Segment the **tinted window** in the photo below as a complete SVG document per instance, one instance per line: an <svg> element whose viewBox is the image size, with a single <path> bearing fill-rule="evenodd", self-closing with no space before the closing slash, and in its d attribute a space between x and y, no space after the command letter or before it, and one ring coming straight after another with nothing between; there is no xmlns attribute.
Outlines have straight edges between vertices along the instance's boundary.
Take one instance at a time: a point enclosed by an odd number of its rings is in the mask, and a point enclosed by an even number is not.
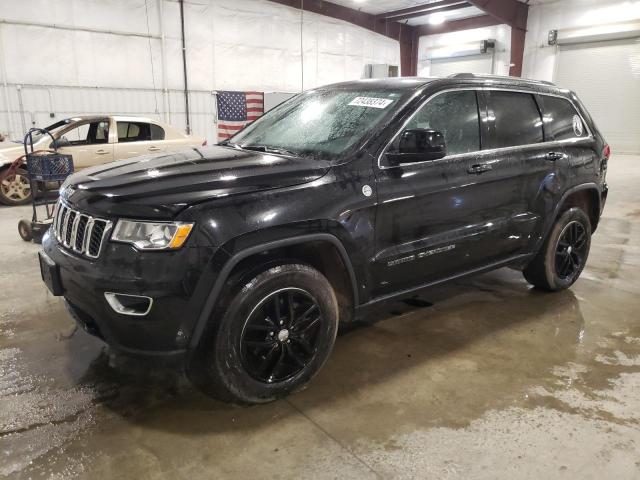
<svg viewBox="0 0 640 480"><path fill-rule="evenodd" d="M494 121L494 129L484 143L484 148L499 148L533 144L543 142L543 123L533 95L524 93L501 91L487 91L487 96L490 110L489 119Z"/></svg>
<svg viewBox="0 0 640 480"><path fill-rule="evenodd" d="M151 133L151 140L164 140L165 136L165 134L164 129L157 125L153 124L150 125Z"/></svg>
<svg viewBox="0 0 640 480"><path fill-rule="evenodd" d="M478 151L480 147L478 106L475 91L455 91L438 95L421 108L405 128L410 129L433 129L444 134L447 150L447 155L452 155ZM397 139L392 148L397 148Z"/></svg>
<svg viewBox="0 0 640 480"><path fill-rule="evenodd" d="M150 124L142 122L117 122L118 142L124 142L147 141L151 139Z"/></svg>
<svg viewBox="0 0 640 480"><path fill-rule="evenodd" d="M585 136L586 130L582 120L573 106L568 100L557 97L543 96L545 132L548 140L560 140L571 139Z"/></svg>

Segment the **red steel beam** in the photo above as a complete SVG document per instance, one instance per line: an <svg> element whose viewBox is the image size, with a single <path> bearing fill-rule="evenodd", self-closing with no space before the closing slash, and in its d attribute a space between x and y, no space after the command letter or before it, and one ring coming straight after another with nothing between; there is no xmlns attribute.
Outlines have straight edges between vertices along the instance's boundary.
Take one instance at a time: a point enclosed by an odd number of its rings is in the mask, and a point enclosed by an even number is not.
<svg viewBox="0 0 640 480"><path fill-rule="evenodd" d="M269 0L275 3L345 21L395 40L400 43L401 71L401 76L415 76L417 72L417 46L418 40L416 27L384 19L379 19L374 15L363 12L322 0Z"/></svg>
<svg viewBox="0 0 640 480"><path fill-rule="evenodd" d="M419 27L418 35L426 35L481 27L504 23L511 27L511 54L509 75L514 76L522 76L522 71L528 12L528 5L516 0L467 0L474 5L488 14L484 16L444 23L442 26L429 26Z"/></svg>
<svg viewBox="0 0 640 480"><path fill-rule="evenodd" d="M474 5L495 18L511 26L511 43L510 76L521 76L524 52L525 37L527 28L528 11L529 5L516 0L468 0Z"/></svg>
<svg viewBox="0 0 640 480"><path fill-rule="evenodd" d="M511 32L511 57L510 62L511 64L509 74L512 76L521 77L522 75L523 62L526 31L524 30L512 27Z"/></svg>
<svg viewBox="0 0 640 480"><path fill-rule="evenodd" d="M528 5L517 0L469 0L469 2L485 12L511 27L526 31L528 12Z"/></svg>

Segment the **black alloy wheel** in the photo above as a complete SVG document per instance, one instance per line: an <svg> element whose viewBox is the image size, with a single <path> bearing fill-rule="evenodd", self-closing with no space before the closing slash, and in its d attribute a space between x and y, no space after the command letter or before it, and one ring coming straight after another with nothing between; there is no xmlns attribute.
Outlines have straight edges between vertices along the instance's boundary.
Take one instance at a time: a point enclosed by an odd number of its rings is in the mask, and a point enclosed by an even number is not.
<svg viewBox="0 0 640 480"><path fill-rule="evenodd" d="M588 235L582 224L576 221L572 221L565 226L558 240L556 248L555 266L557 275L564 280L570 280L578 273L582 271L586 257L587 239Z"/></svg>
<svg viewBox="0 0 640 480"><path fill-rule="evenodd" d="M586 265L590 248L592 231L591 222L585 211L576 207L565 210L555 221L546 239L536 255L524 269L523 273L527 281L538 289L546 291L559 291L570 287L580 276Z"/></svg>
<svg viewBox="0 0 640 480"><path fill-rule="evenodd" d="M241 339L241 357L246 371L255 379L266 383L281 382L296 375L312 362L316 352L322 320L319 307L312 295L301 289L292 287L275 291L263 299L251 312L245 324Z"/></svg>
<svg viewBox="0 0 640 480"><path fill-rule="evenodd" d="M272 401L304 388L321 369L329 357L336 339L339 319L338 301L332 285L322 273L311 266L284 261L282 264L259 266L250 272L238 272L238 279L230 281L227 292L222 295L220 310L214 311L197 349L191 355L187 370L190 379L206 393L221 400L242 404L252 404Z"/></svg>

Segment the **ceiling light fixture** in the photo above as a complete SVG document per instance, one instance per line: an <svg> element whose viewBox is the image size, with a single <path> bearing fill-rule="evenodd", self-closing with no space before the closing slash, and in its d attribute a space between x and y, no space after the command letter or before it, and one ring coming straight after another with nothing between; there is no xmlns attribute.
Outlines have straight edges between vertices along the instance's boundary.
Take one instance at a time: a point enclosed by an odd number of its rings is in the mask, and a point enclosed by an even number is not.
<svg viewBox="0 0 640 480"><path fill-rule="evenodd" d="M435 13L431 15L430 15L428 19L428 23L431 25L440 25L444 23L446 19L445 15L442 13Z"/></svg>

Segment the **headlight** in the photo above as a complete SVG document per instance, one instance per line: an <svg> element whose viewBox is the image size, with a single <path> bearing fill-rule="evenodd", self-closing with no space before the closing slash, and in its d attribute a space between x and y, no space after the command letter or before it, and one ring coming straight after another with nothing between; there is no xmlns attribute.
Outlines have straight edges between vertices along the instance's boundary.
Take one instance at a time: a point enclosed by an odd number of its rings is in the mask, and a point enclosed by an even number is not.
<svg viewBox="0 0 640 480"><path fill-rule="evenodd" d="M117 242L130 243L140 250L163 250L178 249L184 244L190 233L193 227L194 223L172 222L145 222L126 220L118 220L112 235L111 240Z"/></svg>

